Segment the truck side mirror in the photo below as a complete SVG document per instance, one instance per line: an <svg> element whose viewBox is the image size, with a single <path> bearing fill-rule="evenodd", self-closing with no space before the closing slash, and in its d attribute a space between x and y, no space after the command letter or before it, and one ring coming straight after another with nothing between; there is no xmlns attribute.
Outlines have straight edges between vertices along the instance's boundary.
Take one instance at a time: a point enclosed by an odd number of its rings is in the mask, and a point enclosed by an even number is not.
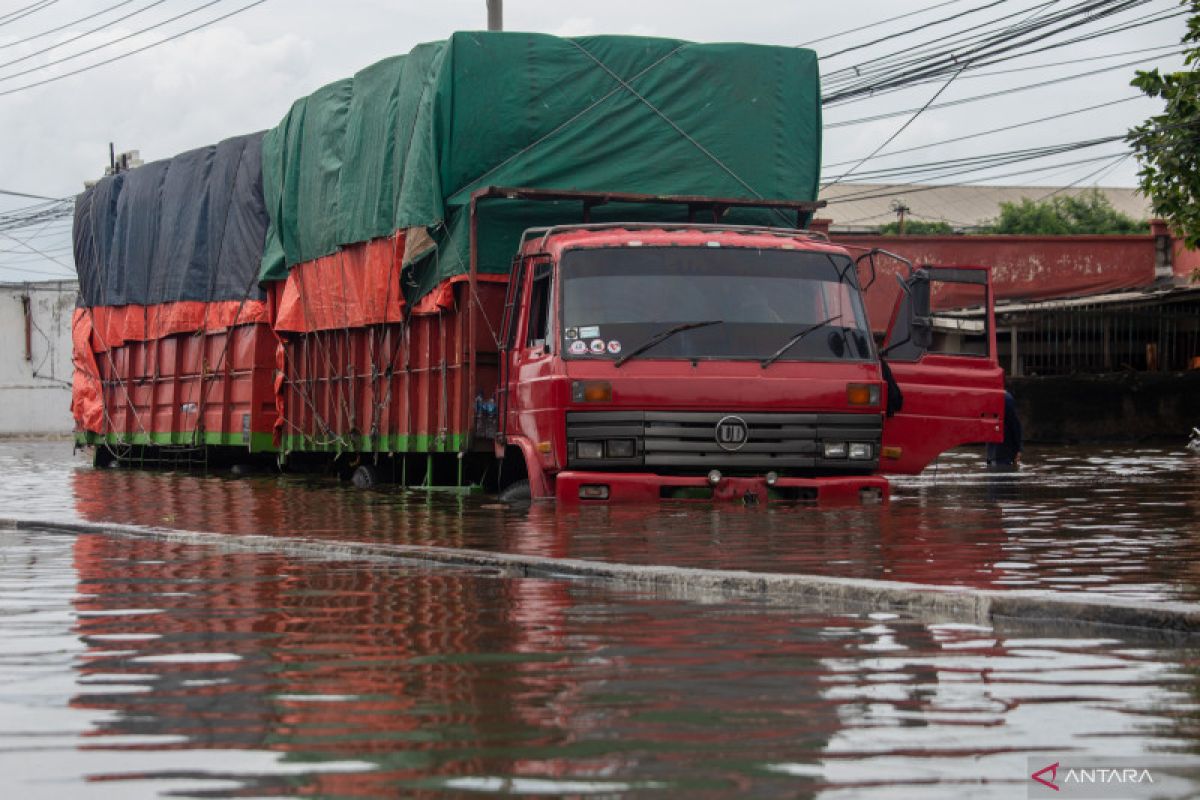
<svg viewBox="0 0 1200 800"><path fill-rule="evenodd" d="M932 343L931 302L930 282L928 273L924 270L918 268L905 283L906 292L909 296L910 317L909 322L910 337L913 344L922 350L928 349Z"/></svg>

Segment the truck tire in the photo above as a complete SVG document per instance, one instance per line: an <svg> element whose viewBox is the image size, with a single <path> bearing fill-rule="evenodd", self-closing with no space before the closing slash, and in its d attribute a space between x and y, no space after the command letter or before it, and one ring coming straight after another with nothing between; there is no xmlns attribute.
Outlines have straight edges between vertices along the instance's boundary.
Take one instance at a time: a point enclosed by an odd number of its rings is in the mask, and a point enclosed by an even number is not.
<svg viewBox="0 0 1200 800"><path fill-rule="evenodd" d="M370 489L375 487L379 481L378 471L373 465L359 465L353 473L351 480L354 486L359 489Z"/></svg>
<svg viewBox="0 0 1200 800"><path fill-rule="evenodd" d="M531 502L531 490L529 480L522 479L514 482L501 491L498 498L501 502L518 505L523 504L527 504Z"/></svg>
<svg viewBox="0 0 1200 800"><path fill-rule="evenodd" d="M95 445L93 456L93 467L97 469L107 469L112 467L117 464L118 460L116 456L110 448L105 444Z"/></svg>

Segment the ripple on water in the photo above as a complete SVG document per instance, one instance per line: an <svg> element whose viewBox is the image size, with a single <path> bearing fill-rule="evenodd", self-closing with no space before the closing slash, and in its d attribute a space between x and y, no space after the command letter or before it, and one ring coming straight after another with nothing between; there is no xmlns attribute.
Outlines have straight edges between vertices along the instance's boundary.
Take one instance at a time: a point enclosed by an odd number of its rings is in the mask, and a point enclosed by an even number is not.
<svg viewBox="0 0 1200 800"><path fill-rule="evenodd" d="M5 515L206 531L461 547L637 563L796 572L1000 588L1012 586L1006 565L1015 550L1022 553L1023 587L1038 586L1056 591L1100 591L1144 598L1200 600L1200 517L1200 459L1176 448L1029 447L1024 468L1017 473L988 474L977 451L965 449L948 454L922 475L894 479L894 501L884 506L832 509L779 506L748 508L679 503L660 506L508 509L486 498L390 490L362 493L330 479L268 475L236 480L217 475L131 470L93 470L64 443L0 443L0 469L18 476L0 487ZM1101 536L1115 543L1109 550L1095 549Z"/></svg>
<svg viewBox="0 0 1200 800"><path fill-rule="evenodd" d="M855 613L737 603L691 603L572 582L409 569L372 562L302 560L274 554L233 554L159 541L9 532L0 568L0 611L21 608L0 640L0 769L15 796L402 796L428 792L569 795L919 797L1010 797L1025 790L1027 756L1170 752L1191 748L1199 723L1194 656L1187 646L949 622L921 622L894 612ZM157 598L156 614L143 614L148 590ZM200 577L208 591L190 591Z"/></svg>

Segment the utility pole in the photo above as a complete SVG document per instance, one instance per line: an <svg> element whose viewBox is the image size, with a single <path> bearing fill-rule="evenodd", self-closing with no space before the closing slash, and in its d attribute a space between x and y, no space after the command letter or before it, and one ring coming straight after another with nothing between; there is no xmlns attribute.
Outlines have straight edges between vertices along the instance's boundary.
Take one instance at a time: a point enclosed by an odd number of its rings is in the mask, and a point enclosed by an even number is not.
<svg viewBox="0 0 1200 800"><path fill-rule="evenodd" d="M487 29L490 31L503 31L503 4L502 0L487 0L487 11L488 25Z"/></svg>
<svg viewBox="0 0 1200 800"><path fill-rule="evenodd" d="M912 210L901 200L893 200L891 204L891 209L898 215L898 235L905 235L906 215Z"/></svg>

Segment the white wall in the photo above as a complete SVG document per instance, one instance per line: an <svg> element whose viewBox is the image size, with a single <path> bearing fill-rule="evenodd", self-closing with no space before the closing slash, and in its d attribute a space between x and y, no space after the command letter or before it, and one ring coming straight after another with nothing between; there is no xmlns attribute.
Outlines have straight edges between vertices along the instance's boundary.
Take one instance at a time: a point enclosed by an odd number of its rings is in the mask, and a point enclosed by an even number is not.
<svg viewBox="0 0 1200 800"><path fill-rule="evenodd" d="M0 435L68 433L74 428L70 411L72 367L71 356L71 323L78 285L73 281L0 284ZM30 358L26 358L26 326L23 297L30 300Z"/></svg>

